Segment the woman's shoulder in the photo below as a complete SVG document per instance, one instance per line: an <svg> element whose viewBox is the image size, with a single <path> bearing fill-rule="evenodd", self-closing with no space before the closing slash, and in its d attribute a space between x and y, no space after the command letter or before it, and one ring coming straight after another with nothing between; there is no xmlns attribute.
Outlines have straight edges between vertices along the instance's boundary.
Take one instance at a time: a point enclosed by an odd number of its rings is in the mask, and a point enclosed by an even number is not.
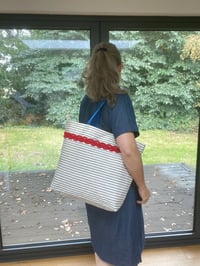
<svg viewBox="0 0 200 266"><path fill-rule="evenodd" d="M81 101L81 103L84 103L89 101L90 100L88 96L86 95L84 95Z"/></svg>
<svg viewBox="0 0 200 266"><path fill-rule="evenodd" d="M89 95L84 95L80 103L80 107L83 108L91 106L93 106L93 101L87 96Z"/></svg>
<svg viewBox="0 0 200 266"><path fill-rule="evenodd" d="M124 104L130 104L132 102L130 97L128 93L129 92L123 92L125 93L116 94L116 105L120 104L121 106L122 102Z"/></svg>

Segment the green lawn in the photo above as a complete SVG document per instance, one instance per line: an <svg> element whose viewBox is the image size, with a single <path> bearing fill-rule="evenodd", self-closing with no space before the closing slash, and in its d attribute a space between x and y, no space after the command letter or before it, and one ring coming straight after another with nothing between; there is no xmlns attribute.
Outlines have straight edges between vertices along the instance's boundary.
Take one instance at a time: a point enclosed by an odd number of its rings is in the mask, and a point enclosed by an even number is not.
<svg viewBox="0 0 200 266"><path fill-rule="evenodd" d="M49 127L4 127L0 128L0 171L32 170L40 170L55 169L59 156L63 138L63 130ZM197 133L180 133L158 130L153 130L151 131L147 131L141 132L141 136L137 139L146 144L146 148L143 157L144 164L172 163L175 162L183 162L191 166L195 167L196 163L197 139Z"/></svg>
<svg viewBox="0 0 200 266"><path fill-rule="evenodd" d="M143 155L143 160L144 164L167 163L171 163L182 162L194 167L196 166L197 148L197 137L198 139L197 133L178 133L170 131L156 130L150 130L141 132L141 136L137 139L146 144L145 151Z"/></svg>
<svg viewBox="0 0 200 266"><path fill-rule="evenodd" d="M63 130L54 128L46 127L6 127L0 129L0 171L4 171L27 170L54 169L56 166L60 151L62 143L63 137Z"/></svg>

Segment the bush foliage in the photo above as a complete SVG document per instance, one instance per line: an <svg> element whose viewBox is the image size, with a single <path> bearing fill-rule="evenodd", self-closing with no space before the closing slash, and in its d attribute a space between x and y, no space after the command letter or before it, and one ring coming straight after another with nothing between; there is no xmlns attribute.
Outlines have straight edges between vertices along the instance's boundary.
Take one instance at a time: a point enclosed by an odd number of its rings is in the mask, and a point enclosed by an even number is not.
<svg viewBox="0 0 200 266"><path fill-rule="evenodd" d="M48 41L65 41L72 42L76 40L89 42L89 31L36 30L0 30L0 46L1 50L0 57L0 123L23 123L27 114L38 115L44 118L43 122L60 127L64 126L66 119L77 120L80 101L84 93L82 75L90 53L89 49L73 47L69 49L62 47L41 47ZM200 106L200 65L199 56L200 36L199 32L155 31L113 31L110 36L111 40L134 40L135 44L128 48L121 49L124 66L121 82L122 86L128 89L134 104L139 124L143 129L164 128L176 130L188 128L192 120L197 119L198 114L195 108ZM39 41L40 46L31 47L26 41ZM196 46L191 44L191 38L196 41Z"/></svg>

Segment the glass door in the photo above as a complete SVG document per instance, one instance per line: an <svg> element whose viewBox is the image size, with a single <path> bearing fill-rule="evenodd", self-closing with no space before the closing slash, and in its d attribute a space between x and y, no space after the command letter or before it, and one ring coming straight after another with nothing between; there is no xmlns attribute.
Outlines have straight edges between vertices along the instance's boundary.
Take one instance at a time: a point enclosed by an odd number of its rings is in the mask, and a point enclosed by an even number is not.
<svg viewBox="0 0 200 266"><path fill-rule="evenodd" d="M1 190L0 195L1 217L1 226L3 247L15 245L73 240L89 238L89 234L84 203L55 193L50 190L50 185L58 160L63 139L63 131L66 120L78 120L79 103L84 93L82 78L83 71L90 54L90 30L57 30L1 29L0 34L0 44L1 48L0 59L1 70L0 91L0 179Z"/></svg>
<svg viewBox="0 0 200 266"><path fill-rule="evenodd" d="M122 53L123 63L121 86L128 88L134 107L140 132L139 140L147 145L143 157L146 178L152 193L151 200L144 207L146 238L146 246L169 246L175 244L193 244L199 242L200 232L200 171L199 108L200 90L199 55L200 37L199 18L157 17L116 17L21 15L0 15L0 177L0 194L1 240L0 261L8 261L13 259L84 253L92 252L84 203L55 193L49 189L59 157L63 138L63 132L66 120L77 120L80 100L84 94L82 75L94 44L107 39L116 44Z"/></svg>
<svg viewBox="0 0 200 266"><path fill-rule="evenodd" d="M137 120L140 130L140 135L139 140L146 144L146 149L143 155L143 159L146 179L152 192L152 196L149 202L144 207L145 228L146 234L159 233L169 233L193 230L194 203L198 131L198 126L199 118L198 113L200 86L200 69L198 43L200 39L200 32L162 31L149 31L113 30L109 32L109 41L115 43L122 53L123 67L121 82L121 86L128 89L135 109Z"/></svg>

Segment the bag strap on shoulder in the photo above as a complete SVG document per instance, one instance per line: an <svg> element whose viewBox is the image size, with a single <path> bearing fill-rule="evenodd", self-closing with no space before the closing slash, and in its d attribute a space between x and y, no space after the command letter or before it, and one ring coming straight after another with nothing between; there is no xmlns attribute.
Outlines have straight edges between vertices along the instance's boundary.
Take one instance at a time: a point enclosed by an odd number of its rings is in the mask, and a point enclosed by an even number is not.
<svg viewBox="0 0 200 266"><path fill-rule="evenodd" d="M99 114L100 110L102 109L106 102L106 100L101 100L99 103L99 105L97 109L88 121L87 124L91 125L94 120ZM97 126L97 122L96 125L94 126Z"/></svg>

